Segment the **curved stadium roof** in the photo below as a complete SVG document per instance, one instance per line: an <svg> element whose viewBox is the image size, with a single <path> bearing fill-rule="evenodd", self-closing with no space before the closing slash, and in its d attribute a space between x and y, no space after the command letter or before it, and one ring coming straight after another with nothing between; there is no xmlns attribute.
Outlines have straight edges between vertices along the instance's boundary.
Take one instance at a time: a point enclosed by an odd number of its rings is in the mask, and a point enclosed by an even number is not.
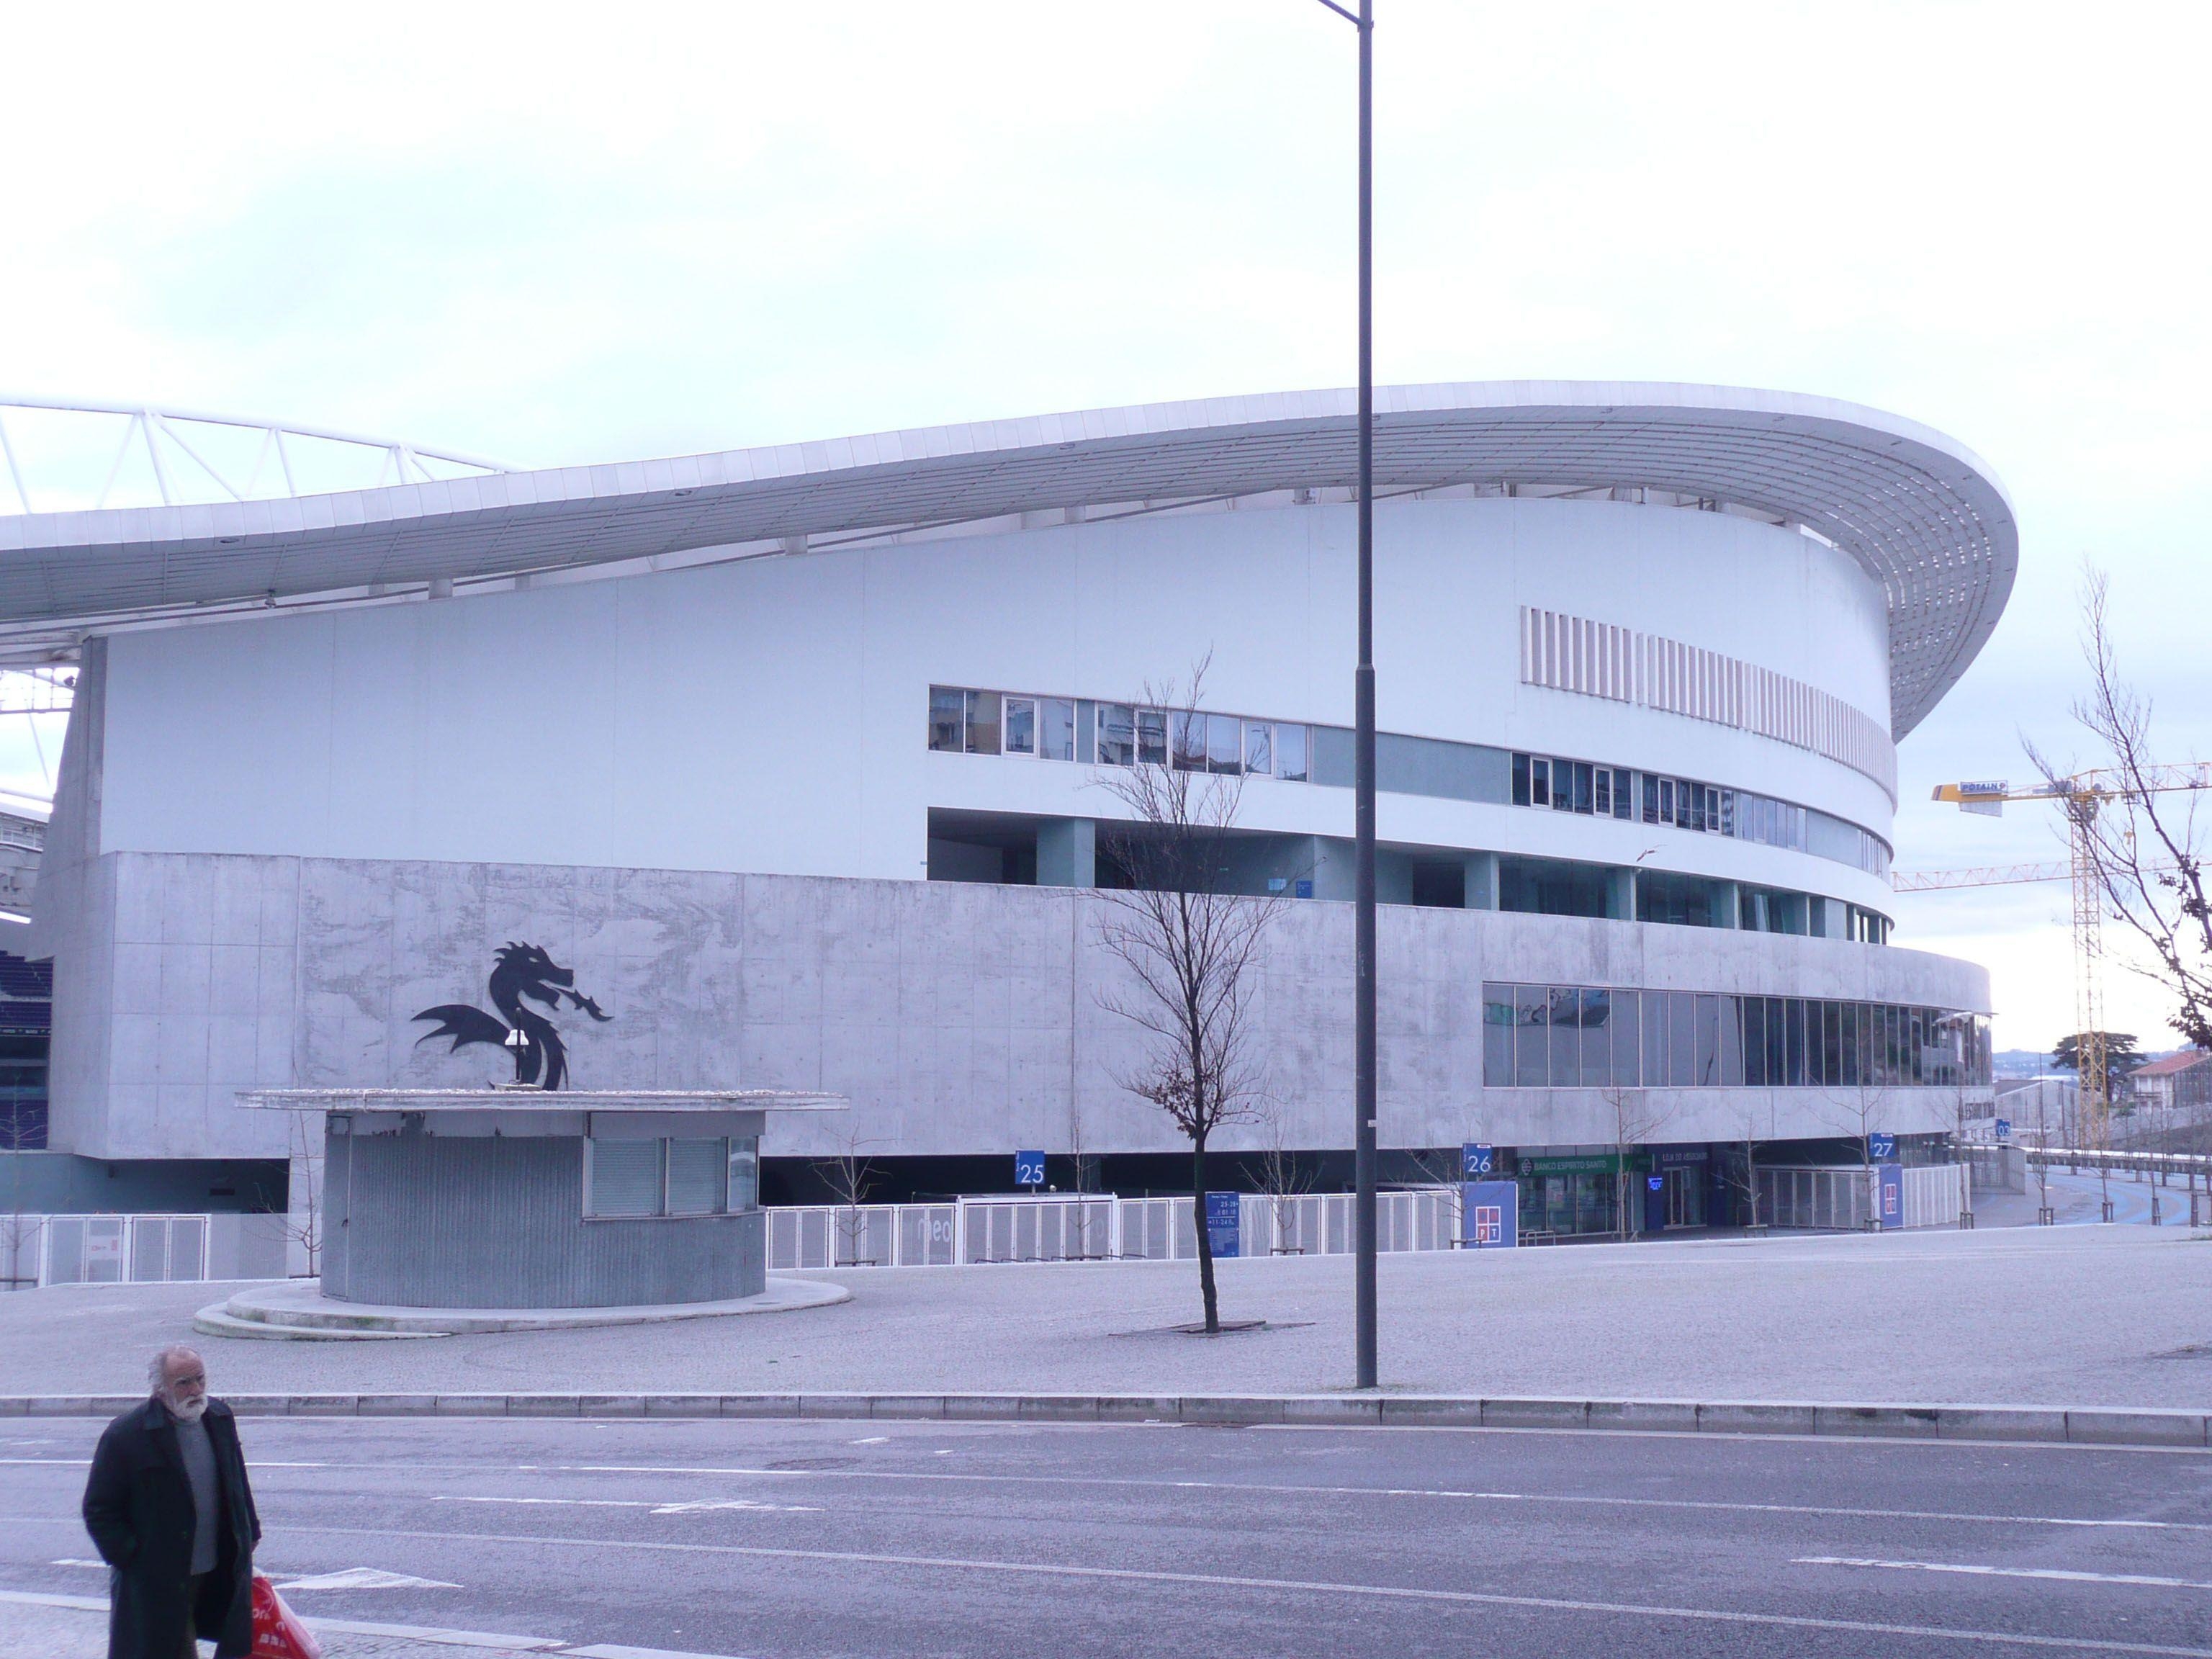
<svg viewBox="0 0 2212 1659"><path fill-rule="evenodd" d="M87 631L322 598L392 597L428 585L649 560L708 550L824 548L1048 513L1156 512L1282 490L1347 489L1357 481L1357 408L1351 391L1322 391L1149 405L922 429L659 460L481 475L273 500L0 516L0 660L41 659L71 652ZM2019 535L2010 502L1988 465L1934 429L1856 404L1774 392L1662 384L1516 381L1377 387L1375 472L1378 497L1461 484L1656 489L1805 527L1853 558L1884 588L1890 619L1893 736L1905 736L1959 678L1993 630L2015 579Z"/></svg>

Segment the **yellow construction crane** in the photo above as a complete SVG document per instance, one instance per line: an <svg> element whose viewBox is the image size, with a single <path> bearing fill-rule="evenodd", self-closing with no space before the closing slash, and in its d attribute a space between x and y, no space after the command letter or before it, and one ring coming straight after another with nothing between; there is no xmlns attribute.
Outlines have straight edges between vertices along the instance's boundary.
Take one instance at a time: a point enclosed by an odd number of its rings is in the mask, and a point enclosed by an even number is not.
<svg viewBox="0 0 2212 1659"><path fill-rule="evenodd" d="M1901 875L1893 882L1897 891L2033 882L2070 876L2073 898L2072 929L2077 1018L2077 1066L2082 1121L2096 1150L2109 1149L2110 1086L2100 996L2101 929L2105 903L2102 874L2094 852L2094 832L2100 814L2108 803L2139 799L2144 794L2212 789L2212 765L2199 763L2185 766L2153 766L2134 780L2116 769L2094 769L2018 791L2002 781L1964 782L1936 786L1932 799L1956 803L1963 811L1998 817L2007 801L2049 801L2060 805L2067 817L2069 858L2067 866L2024 865ZM2112 1218L2108 1199L2104 1218Z"/></svg>

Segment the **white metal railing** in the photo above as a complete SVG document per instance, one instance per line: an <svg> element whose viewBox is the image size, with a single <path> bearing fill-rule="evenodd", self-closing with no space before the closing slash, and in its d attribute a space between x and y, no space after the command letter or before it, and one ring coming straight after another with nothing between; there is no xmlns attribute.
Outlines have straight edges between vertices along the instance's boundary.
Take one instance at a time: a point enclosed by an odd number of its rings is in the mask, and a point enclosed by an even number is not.
<svg viewBox="0 0 2212 1659"><path fill-rule="evenodd" d="M1188 1261L1197 1257L1196 1222L1190 1198L1057 1194L1050 1196L986 1195L927 1204L775 1206L767 1209L769 1267L773 1271L827 1270L844 1267L975 1265L1011 1262L1148 1260ZM1240 1255L1347 1255L1353 1247L1351 1194L1310 1194L1286 1196L1240 1194ZM1458 1193L1450 1187L1388 1191L1378 1194L1378 1249L1392 1252L1451 1249L1459 1231Z"/></svg>
<svg viewBox="0 0 2212 1659"><path fill-rule="evenodd" d="M108 1215L9 1215L0 1218L0 1285L11 1289L55 1285L203 1281L209 1278L210 1217L204 1214Z"/></svg>
<svg viewBox="0 0 2212 1659"><path fill-rule="evenodd" d="M1862 1166L1769 1166L1759 1169L1759 1218L1771 1227L1814 1231L1862 1229L1875 1214L1880 1170ZM1962 1164L1907 1167L1899 1170L1901 1227L1908 1229L1957 1224L1966 1204L1966 1168Z"/></svg>

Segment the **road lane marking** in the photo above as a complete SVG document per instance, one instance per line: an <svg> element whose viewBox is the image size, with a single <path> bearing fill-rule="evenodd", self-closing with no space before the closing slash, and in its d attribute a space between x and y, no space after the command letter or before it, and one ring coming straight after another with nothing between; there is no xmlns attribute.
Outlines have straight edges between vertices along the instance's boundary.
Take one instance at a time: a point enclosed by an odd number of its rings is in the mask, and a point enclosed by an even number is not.
<svg viewBox="0 0 2212 1659"><path fill-rule="evenodd" d="M89 1457L58 1458L0 1457L0 1466L41 1466L89 1468ZM379 1467L407 1468L407 1465L378 1466L334 1465L326 1462L294 1462L248 1460L248 1471L268 1468L322 1468L336 1467Z"/></svg>
<svg viewBox="0 0 2212 1659"><path fill-rule="evenodd" d="M2212 1582L2194 1581L2153 1575L2109 1573L2077 1570L2008 1567L1984 1565L1833 1557L1794 1558L1792 1565L1814 1565L1859 1569L1888 1570L2070 1582L2108 1583L2212 1591Z"/></svg>
<svg viewBox="0 0 2212 1659"><path fill-rule="evenodd" d="M822 1513L822 1506L781 1504L744 1499L660 1501L529 1497L518 1497L436 1494L430 1501L534 1506L604 1507L646 1510L657 1516L721 1510L741 1510L791 1513Z"/></svg>
<svg viewBox="0 0 2212 1659"><path fill-rule="evenodd" d="M611 1644L572 1644L560 1638L348 1620L308 1616L304 1620L313 1630L341 1634L395 1637L439 1645L514 1650L547 1654L556 1659L735 1659L735 1656L720 1656ZM0 1605L34 1606L104 1614L110 1609L107 1599L0 1589Z"/></svg>
<svg viewBox="0 0 2212 1659"><path fill-rule="evenodd" d="M275 1588L283 1591L326 1589L462 1588L459 1584L363 1566L294 1577L275 1582Z"/></svg>
<svg viewBox="0 0 2212 1659"><path fill-rule="evenodd" d="M2079 1528L2212 1532L2212 1522L2168 1521L2142 1518L2058 1517L1773 1504L1477 1490L1268 1484L1147 1478L1036 1475L848 1469L782 1469L739 1467L587 1465L584 1466L514 1466L515 1473L678 1474L696 1475L983 1484L1010 1484L1215 1491L1255 1495L1384 1497L1813 1516L1819 1516Z"/></svg>
<svg viewBox="0 0 2212 1659"><path fill-rule="evenodd" d="M1449 1606L1478 1606L1688 1621L1695 1623L1903 1637L2059 1651L2155 1656L2160 1659L2212 1659L2212 1649L1799 1615L1437 1589L978 1559L947 1558L773 1547L526 1535L522 1536L306 1525L293 1531L479 1546L506 1543L530 1548L570 1547L595 1552L623 1550L969 1572L1041 1578L1064 1577L1115 1583L1360 1597Z"/></svg>

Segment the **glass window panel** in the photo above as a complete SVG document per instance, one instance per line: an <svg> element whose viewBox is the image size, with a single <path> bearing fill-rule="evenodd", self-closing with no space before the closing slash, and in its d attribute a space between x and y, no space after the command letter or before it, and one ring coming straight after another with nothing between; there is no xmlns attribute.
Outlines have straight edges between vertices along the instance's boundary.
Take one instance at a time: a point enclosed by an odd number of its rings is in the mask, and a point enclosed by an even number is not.
<svg viewBox="0 0 2212 1659"><path fill-rule="evenodd" d="M1548 806L1551 802L1550 782L1550 762L1545 757L1530 757L1530 803L1536 807Z"/></svg>
<svg viewBox="0 0 2212 1659"><path fill-rule="evenodd" d="M732 1137L729 1141L729 1166L727 1191L729 1209L734 1212L758 1208L757 1162L758 1158L758 1141L757 1137Z"/></svg>
<svg viewBox="0 0 2212 1659"><path fill-rule="evenodd" d="M1642 1042L1641 1085L1646 1087L1664 1086L1668 1074L1667 1051L1667 993L1646 990L1641 997Z"/></svg>
<svg viewBox="0 0 2212 1659"><path fill-rule="evenodd" d="M1610 768L1595 768L1593 799L1595 815L1610 817L1613 810L1612 782L1613 775Z"/></svg>
<svg viewBox="0 0 2212 1659"><path fill-rule="evenodd" d="M1643 821L1648 823L1659 823L1658 808L1659 799L1658 780L1650 775L1643 775L1642 786L1643 806Z"/></svg>
<svg viewBox="0 0 2212 1659"><path fill-rule="evenodd" d="M1173 711L1170 716L1173 748L1173 765L1178 770L1205 771L1206 766L1207 717L1202 714L1188 711Z"/></svg>
<svg viewBox="0 0 2212 1659"><path fill-rule="evenodd" d="M1072 699L1044 698L1038 704L1038 753L1041 758L1068 762L1075 760L1075 705Z"/></svg>
<svg viewBox="0 0 2212 1659"><path fill-rule="evenodd" d="M966 696L963 689L932 686L929 692L928 748L933 751L962 752L964 748L964 734Z"/></svg>
<svg viewBox="0 0 2212 1659"><path fill-rule="evenodd" d="M1572 810L1581 814L1590 815L1594 810L1594 767L1589 763L1573 763L1571 767L1573 777Z"/></svg>
<svg viewBox="0 0 2212 1659"><path fill-rule="evenodd" d="M1719 1086L1734 1087L1744 1085L1745 1055L1742 1015L1743 998L1725 994L1719 999Z"/></svg>
<svg viewBox="0 0 2212 1659"><path fill-rule="evenodd" d="M1839 1083L1844 1087L1856 1086L1861 1083L1858 1008L1856 1004L1847 1003L1838 1005L1841 1027Z"/></svg>
<svg viewBox="0 0 2212 1659"><path fill-rule="evenodd" d="M1575 763L1553 757L1551 763L1552 805L1554 810L1567 811L1575 811Z"/></svg>
<svg viewBox="0 0 2212 1659"><path fill-rule="evenodd" d="M1698 1056L1696 1028L1696 995L1691 993L1674 992L1668 994L1668 1083L1673 1087L1694 1086Z"/></svg>
<svg viewBox="0 0 2212 1659"><path fill-rule="evenodd" d="M1243 723L1240 717L1216 714L1207 716L1207 769L1213 773L1234 775L1241 773L1243 767Z"/></svg>
<svg viewBox="0 0 2212 1659"><path fill-rule="evenodd" d="M1036 704L1033 698L1009 697L1005 700L1004 751L1006 755L1034 756L1036 751Z"/></svg>
<svg viewBox="0 0 2212 1659"><path fill-rule="evenodd" d="M1766 1087L1787 1087L1786 1045L1786 1021L1784 1000L1778 998L1765 998L1765 1001L1766 1032Z"/></svg>
<svg viewBox="0 0 2212 1659"><path fill-rule="evenodd" d="M1742 1015L1743 1029L1743 1080L1747 1086L1765 1087L1767 1082L1765 999L1759 997L1743 998Z"/></svg>
<svg viewBox="0 0 2212 1659"><path fill-rule="evenodd" d="M590 1142L590 1189L586 1213L604 1217L646 1217L661 1213L661 1141L649 1139L611 1140L594 1138Z"/></svg>
<svg viewBox="0 0 2212 1659"><path fill-rule="evenodd" d="M1611 1005L1610 993L1603 988L1584 988L1580 991L1581 1058L1581 1078L1583 1087L1603 1086L1612 1081L1610 1015Z"/></svg>
<svg viewBox="0 0 2212 1659"><path fill-rule="evenodd" d="M1674 824L1676 821L1675 781L1661 778L1658 781L1658 822L1667 824Z"/></svg>
<svg viewBox="0 0 2212 1659"><path fill-rule="evenodd" d="M1579 1000L1575 988L1556 987L1549 988L1549 1085L1553 1087L1578 1087L1582 1082L1580 1065Z"/></svg>
<svg viewBox="0 0 2212 1659"><path fill-rule="evenodd" d="M1136 723L1139 763L1145 764L1166 765L1168 758L1168 717L1164 710L1140 708L1137 712Z"/></svg>
<svg viewBox="0 0 2212 1659"><path fill-rule="evenodd" d="M1309 775L1309 728L1303 725L1277 725L1273 728L1277 755L1278 775L1287 781L1307 781Z"/></svg>
<svg viewBox="0 0 2212 1659"><path fill-rule="evenodd" d="M1785 999L1784 1002L1786 1047L1784 1079L1786 1086L1801 1087L1807 1084L1806 1048L1806 1004L1802 999Z"/></svg>
<svg viewBox="0 0 2212 1659"><path fill-rule="evenodd" d="M1101 704L1098 710L1097 745L1100 763L1128 766L1135 760L1135 711L1130 705Z"/></svg>
<svg viewBox="0 0 2212 1659"><path fill-rule="evenodd" d="M1619 1086L1633 1087L1638 1085L1642 999L1636 990L1614 991L1611 1003L1613 1082Z"/></svg>
<svg viewBox="0 0 2212 1659"><path fill-rule="evenodd" d="M1000 699L997 692L970 690L966 693L966 752L972 754L997 754L1000 752Z"/></svg>
<svg viewBox="0 0 2212 1659"><path fill-rule="evenodd" d="M1735 791L1723 790L1719 792L1720 809L1720 833L1734 836L1736 833L1737 798Z"/></svg>
<svg viewBox="0 0 2212 1659"><path fill-rule="evenodd" d="M1510 798L1512 805L1527 806L1531 804L1530 787L1530 757L1516 751L1511 757Z"/></svg>
<svg viewBox="0 0 2212 1659"><path fill-rule="evenodd" d="M1696 1000L1696 1066L1693 1087L1716 1087L1719 1080L1719 1047L1718 998L1711 994L1699 994Z"/></svg>
<svg viewBox="0 0 2212 1659"><path fill-rule="evenodd" d="M1245 770L1255 775L1271 776L1274 774L1273 727L1266 722L1246 721L1243 726Z"/></svg>
<svg viewBox="0 0 2212 1659"><path fill-rule="evenodd" d="M1487 981L1483 987L1484 1055L1484 1082L1486 1086L1512 1086L1516 1082L1513 1063L1513 1043L1516 1013L1513 986Z"/></svg>
<svg viewBox="0 0 2212 1659"><path fill-rule="evenodd" d="M1616 819L1627 820L1632 816L1633 805L1632 796L1633 774L1616 768L1613 816Z"/></svg>
<svg viewBox="0 0 2212 1659"><path fill-rule="evenodd" d="M1547 1037L1549 998L1546 986L1516 986L1516 1083L1520 1086L1543 1087L1547 1082L1548 1059Z"/></svg>
<svg viewBox="0 0 2212 1659"><path fill-rule="evenodd" d="M672 1139L667 1143L666 1209L670 1215L700 1215L722 1212L725 1206L728 1156L726 1143L723 1138Z"/></svg>

